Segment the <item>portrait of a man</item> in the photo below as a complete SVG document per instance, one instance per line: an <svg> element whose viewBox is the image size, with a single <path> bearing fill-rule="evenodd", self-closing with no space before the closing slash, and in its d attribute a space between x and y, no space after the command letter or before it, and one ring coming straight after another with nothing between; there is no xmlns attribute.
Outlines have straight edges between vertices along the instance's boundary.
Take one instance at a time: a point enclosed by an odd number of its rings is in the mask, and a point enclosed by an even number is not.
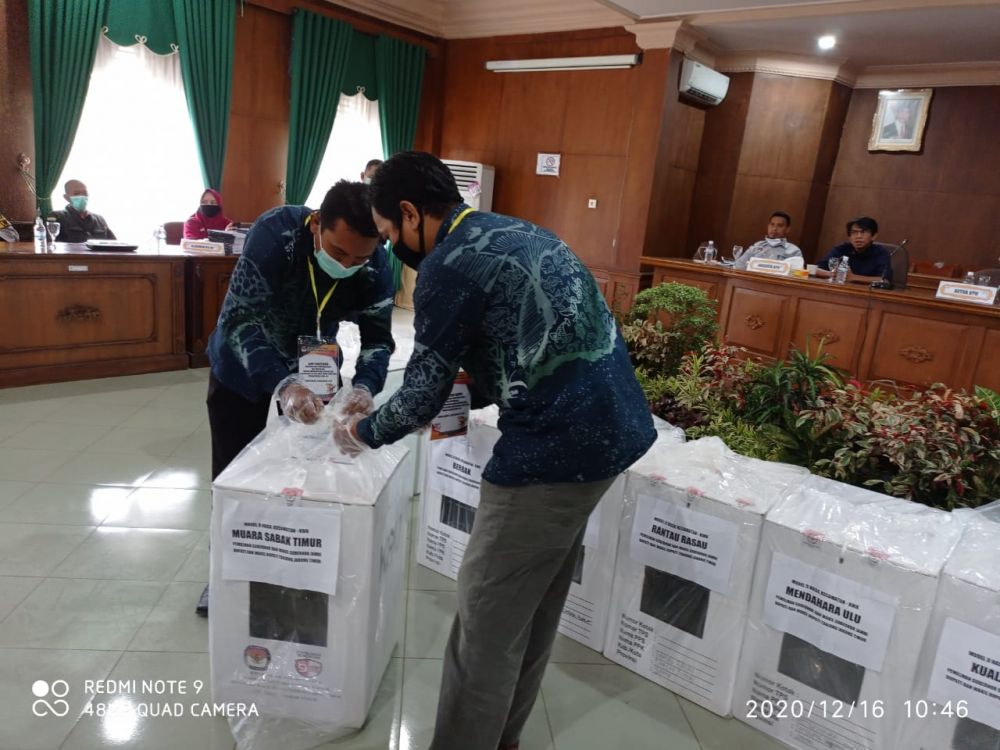
<svg viewBox="0 0 1000 750"><path fill-rule="evenodd" d="M920 151L932 92L931 89L880 91L868 147L870 151Z"/></svg>

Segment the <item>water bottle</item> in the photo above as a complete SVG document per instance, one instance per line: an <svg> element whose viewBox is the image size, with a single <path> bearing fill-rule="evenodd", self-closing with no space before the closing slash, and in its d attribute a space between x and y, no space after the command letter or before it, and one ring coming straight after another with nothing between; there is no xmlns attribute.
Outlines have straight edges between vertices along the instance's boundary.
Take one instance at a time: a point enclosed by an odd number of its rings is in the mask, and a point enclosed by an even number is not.
<svg viewBox="0 0 1000 750"><path fill-rule="evenodd" d="M847 256L843 256L837 269L836 276L836 284L846 284L847 276L849 269L849 259Z"/></svg>
<svg viewBox="0 0 1000 750"><path fill-rule="evenodd" d="M976 284L976 280L975 273L971 271L966 273L965 279L965 283L970 284Z"/></svg>
<svg viewBox="0 0 1000 750"><path fill-rule="evenodd" d="M153 234L156 244L156 248L158 254L161 251L163 243L166 238L166 233L164 225L160 224Z"/></svg>
<svg viewBox="0 0 1000 750"><path fill-rule="evenodd" d="M34 225L34 236L35 252L45 252L47 245L47 231L43 220L39 208L37 212L36 221Z"/></svg>
<svg viewBox="0 0 1000 750"><path fill-rule="evenodd" d="M717 257L717 250L712 240L709 240L706 247L705 252L705 259L706 263L710 263L715 261Z"/></svg>

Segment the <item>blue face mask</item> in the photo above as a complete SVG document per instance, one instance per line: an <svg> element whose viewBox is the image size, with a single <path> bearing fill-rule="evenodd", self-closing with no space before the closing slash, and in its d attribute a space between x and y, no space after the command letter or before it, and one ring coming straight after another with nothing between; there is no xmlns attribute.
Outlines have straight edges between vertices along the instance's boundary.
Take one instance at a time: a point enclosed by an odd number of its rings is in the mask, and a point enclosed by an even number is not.
<svg viewBox="0 0 1000 750"><path fill-rule="evenodd" d="M362 268L364 264L349 267L345 267L339 262L333 258L320 247L314 246L314 255L319 266L323 272L333 279L341 279L349 277L355 274ZM319 240L319 234L317 234L317 245Z"/></svg>
<svg viewBox="0 0 1000 750"><path fill-rule="evenodd" d="M87 208L88 202L88 196L78 195L69 197L69 202L76 211L81 212Z"/></svg>

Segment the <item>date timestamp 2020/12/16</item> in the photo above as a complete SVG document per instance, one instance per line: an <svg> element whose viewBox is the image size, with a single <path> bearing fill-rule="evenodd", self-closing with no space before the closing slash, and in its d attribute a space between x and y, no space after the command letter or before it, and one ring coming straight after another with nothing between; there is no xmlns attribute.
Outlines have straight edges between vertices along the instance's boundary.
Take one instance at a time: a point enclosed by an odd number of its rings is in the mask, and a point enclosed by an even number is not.
<svg viewBox="0 0 1000 750"><path fill-rule="evenodd" d="M780 699L776 700L746 700L746 718L767 720L791 718L805 718L818 717L830 719L874 718L879 719L884 718L887 710L885 701L880 699L867 701L847 702L836 700L807 701L794 699ZM907 719L921 719L932 717L967 718L968 712L967 700L950 701L940 704L925 700L907 700L901 702L902 716Z"/></svg>

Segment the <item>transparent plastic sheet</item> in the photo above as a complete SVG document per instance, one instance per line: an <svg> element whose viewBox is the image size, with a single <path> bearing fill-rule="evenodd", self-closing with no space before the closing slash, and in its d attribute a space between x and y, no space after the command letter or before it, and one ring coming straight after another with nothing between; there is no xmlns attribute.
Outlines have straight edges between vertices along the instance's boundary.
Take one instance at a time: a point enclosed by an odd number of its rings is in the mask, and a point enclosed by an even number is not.
<svg viewBox="0 0 1000 750"><path fill-rule="evenodd" d="M900 742L920 649L925 637L943 567L961 537L963 523L960 516L818 477L812 477L791 491L768 513L763 528L733 701L733 713L752 726L799 750L894 750L915 747Z"/></svg>
<svg viewBox="0 0 1000 750"><path fill-rule="evenodd" d="M965 530L954 552L944 567L931 620L920 656L917 676L909 705L912 718L904 725L901 746L918 750L979 750L1000 748L1000 501L974 510L954 511L965 524Z"/></svg>
<svg viewBox="0 0 1000 750"><path fill-rule="evenodd" d="M808 479L805 469L744 458L727 448L719 438L705 438L681 444L660 440L628 472L622 511L607 636L604 649L605 656L718 714L728 715L764 513L791 487Z"/></svg>
<svg viewBox="0 0 1000 750"><path fill-rule="evenodd" d="M332 426L342 408L343 397L328 404L316 425L302 425L282 417L275 419L214 482L211 557L210 654L215 702L254 704L256 714L229 718L240 750L305 750L361 728L402 628L406 544L412 476L406 447L388 446L350 458L341 455L332 439ZM295 533L317 528L338 518L338 534L322 538L315 552L337 558L335 585L326 577L317 585L299 585L288 570L295 565L286 558L299 553ZM226 555L235 549L234 517L249 531L240 541L266 560L267 570L260 580L224 576Z"/></svg>

